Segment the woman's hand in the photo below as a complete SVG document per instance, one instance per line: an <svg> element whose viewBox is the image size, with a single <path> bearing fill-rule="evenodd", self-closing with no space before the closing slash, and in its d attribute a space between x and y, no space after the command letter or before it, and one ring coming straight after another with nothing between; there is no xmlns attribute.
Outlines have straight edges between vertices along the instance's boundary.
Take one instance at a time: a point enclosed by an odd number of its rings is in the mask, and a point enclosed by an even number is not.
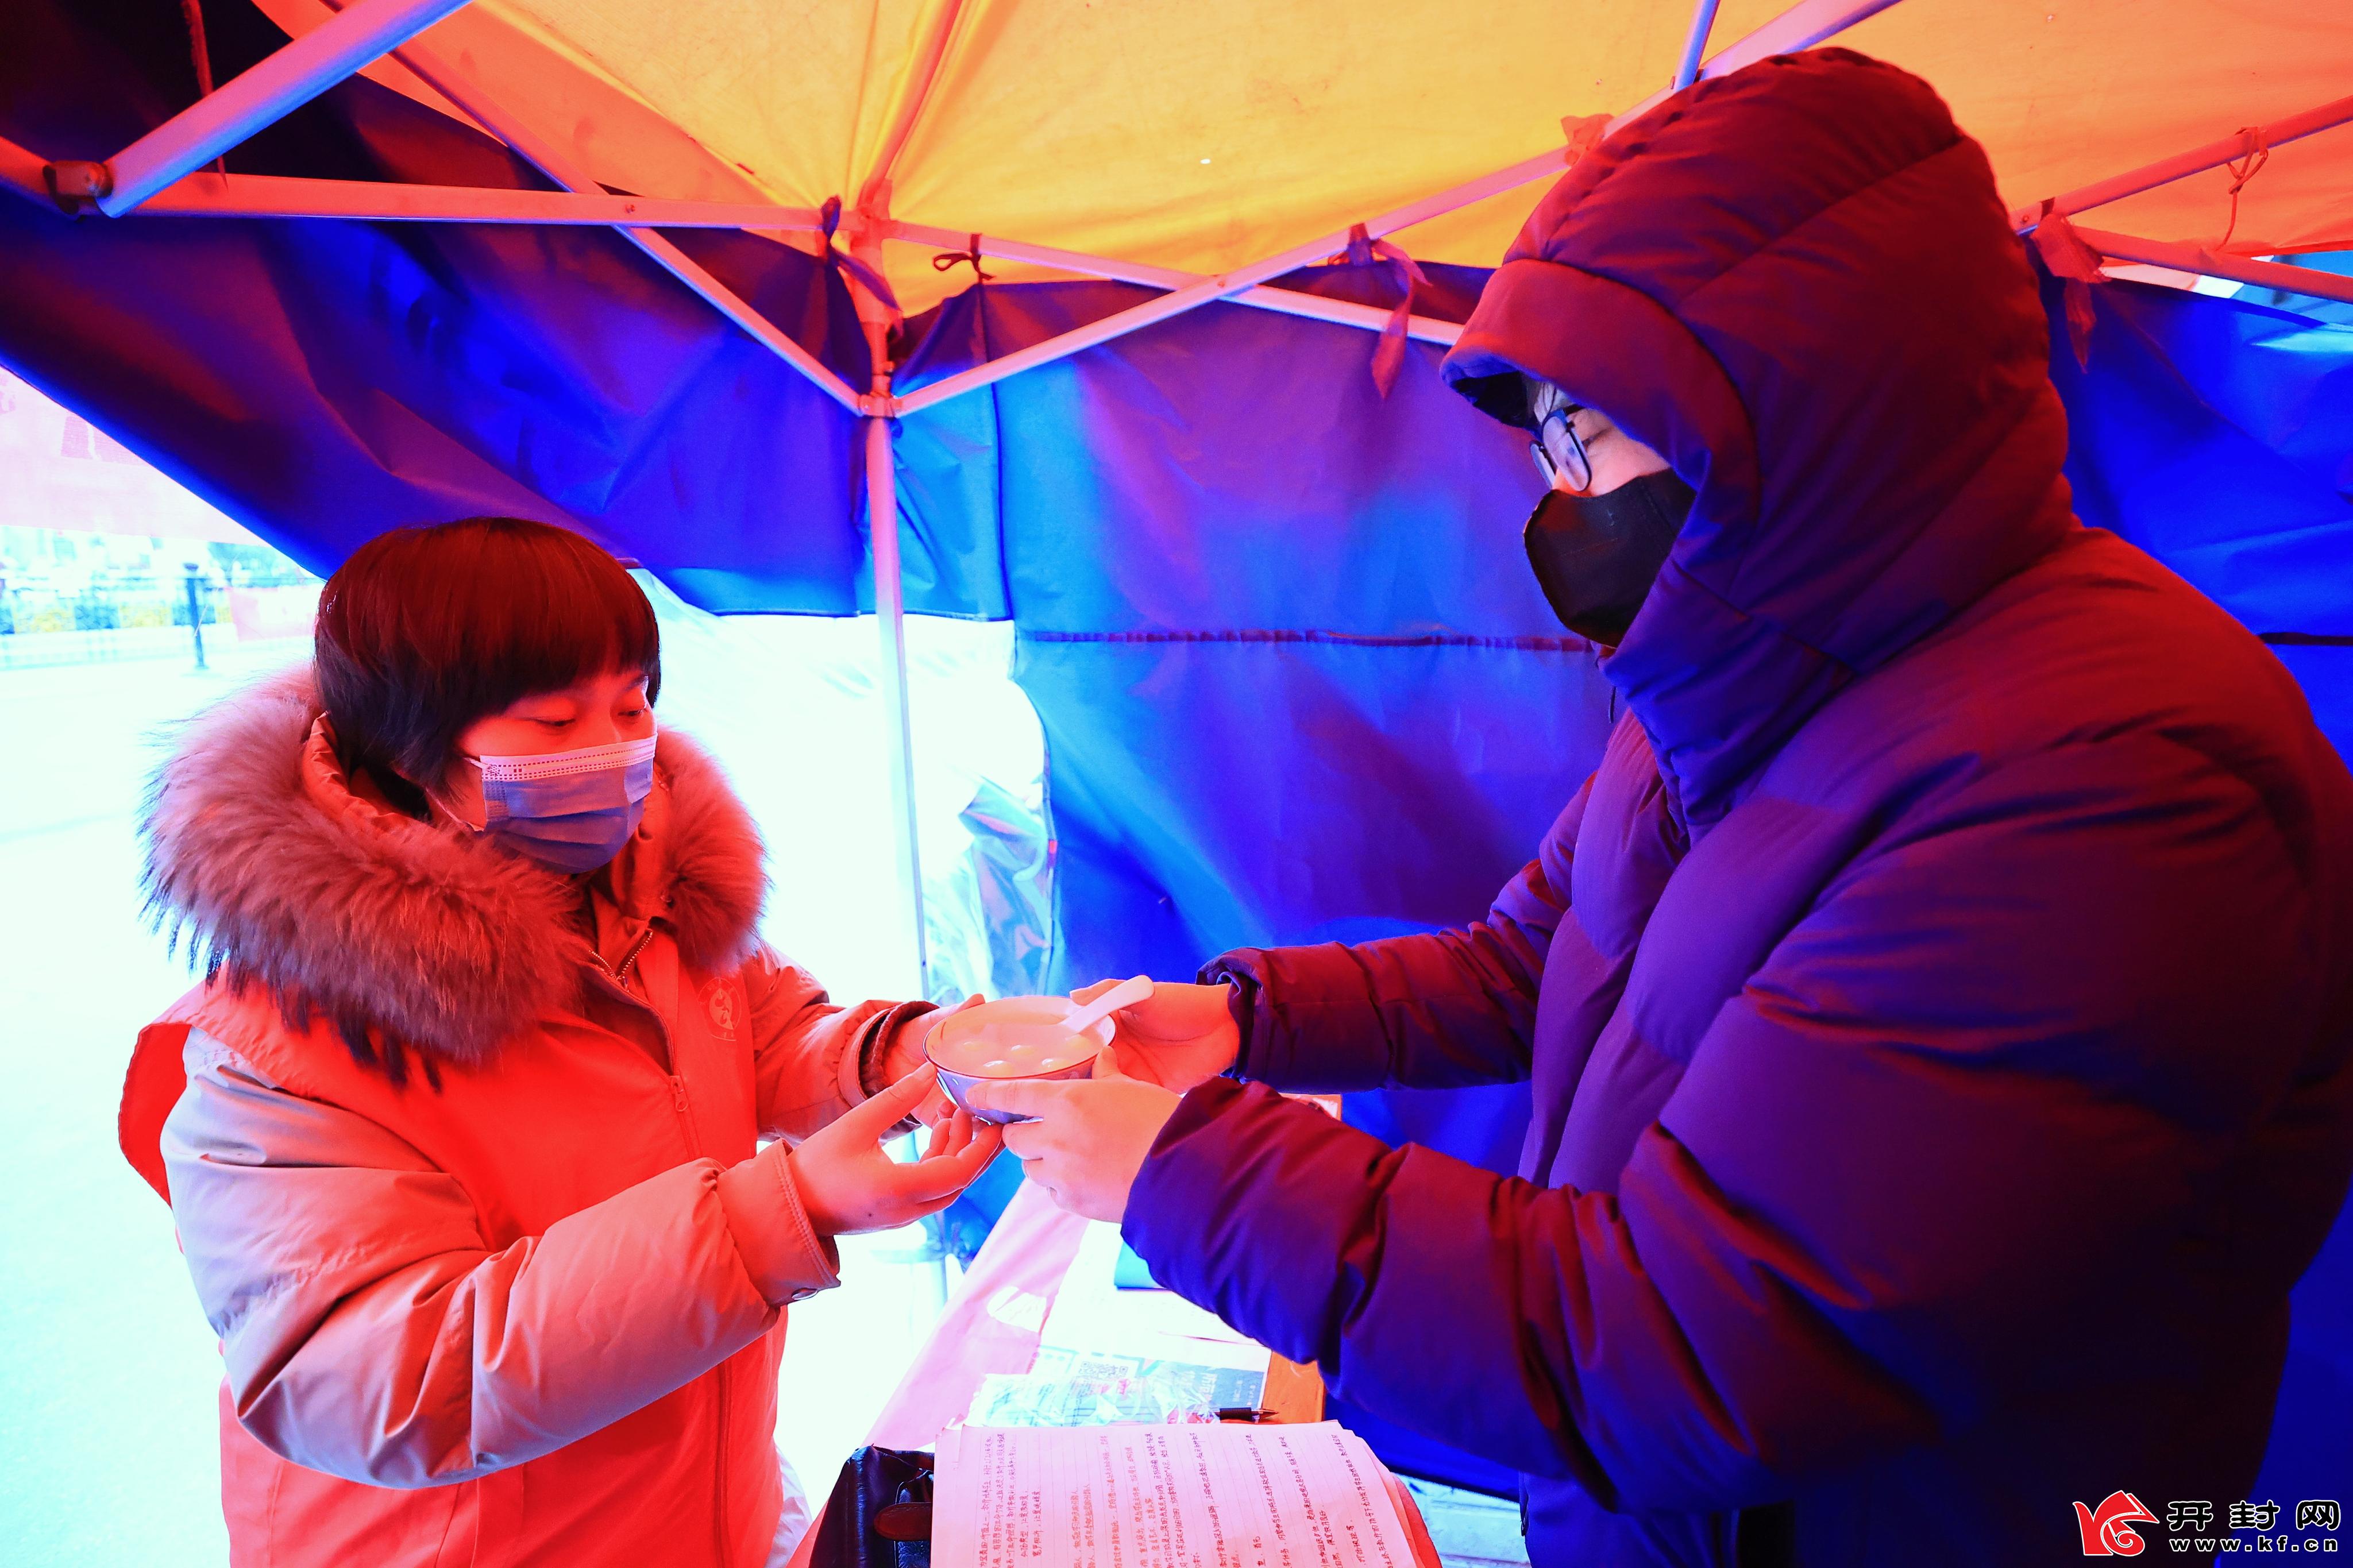
<svg viewBox="0 0 2353 1568"><path fill-rule="evenodd" d="M1234 1067L1241 1042L1229 1005L1231 986L1159 983L1147 1000L1116 1012L1119 1069L1126 1076L1159 1085L1179 1094ZM1084 1005L1119 982L1108 979L1072 993L1073 1000Z"/></svg>
<svg viewBox="0 0 2353 1568"><path fill-rule="evenodd" d="M896 1083L929 1066L923 1041L946 1014L926 1013L903 1024L885 1046L879 1074L885 1083ZM943 1090L926 1097L913 1113L925 1126L938 1126L948 1119L955 1108ZM973 994L951 1012L959 1012L981 1004L986 998L980 994Z"/></svg>
<svg viewBox="0 0 2353 1568"><path fill-rule="evenodd" d="M1125 1076L1120 1069L1124 1047L1113 1047L1099 1054L1092 1080L976 1082L965 1093L973 1105L1035 1118L1004 1129L1004 1142L1021 1158L1025 1177L1043 1186L1061 1207L1089 1219L1121 1223L1133 1184L1155 1140L1179 1104L1179 1095L1158 1084Z"/></svg>
<svg viewBox="0 0 2353 1568"><path fill-rule="evenodd" d="M936 1092L936 1073L928 1067L906 1075L794 1148L786 1163L804 1209L818 1234L830 1236L897 1228L946 1205L980 1173L1002 1145L999 1131L959 1110L933 1127L924 1157L913 1164L893 1162L881 1145L899 1121Z"/></svg>

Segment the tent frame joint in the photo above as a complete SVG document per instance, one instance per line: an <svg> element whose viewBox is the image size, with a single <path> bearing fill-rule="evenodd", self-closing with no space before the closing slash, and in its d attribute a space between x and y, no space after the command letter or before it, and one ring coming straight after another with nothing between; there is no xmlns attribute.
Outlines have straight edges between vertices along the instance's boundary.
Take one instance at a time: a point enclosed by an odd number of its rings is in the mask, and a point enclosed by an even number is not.
<svg viewBox="0 0 2353 1568"><path fill-rule="evenodd" d="M43 165L42 177L49 196L60 211L73 217L101 209L100 203L113 190L112 170L104 163L84 160L59 160Z"/></svg>

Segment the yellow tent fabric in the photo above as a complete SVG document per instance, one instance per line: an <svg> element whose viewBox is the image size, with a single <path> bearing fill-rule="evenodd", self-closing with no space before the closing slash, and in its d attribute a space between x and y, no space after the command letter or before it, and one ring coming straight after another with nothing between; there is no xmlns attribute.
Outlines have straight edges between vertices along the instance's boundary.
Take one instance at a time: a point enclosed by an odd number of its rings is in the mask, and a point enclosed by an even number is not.
<svg viewBox="0 0 2353 1568"><path fill-rule="evenodd" d="M857 203L887 175L891 217L1206 273L1236 267L1562 144L1564 120L1630 108L1670 80L1691 19L1689 0L1375 0L1342 6L1250 0L477 0L420 39L534 131L569 147L600 180L644 195ZM2325 102L2353 89L2353 6L2309 0L1904 0L1834 40L1904 65L1932 81L1991 153L2007 202L2019 206ZM2228 249L2242 256L2353 247L2353 126L2281 147L2242 191ZM2231 225L2230 174L2219 170L2098 210L2085 223L2148 238L2217 246ZM1493 265L1541 189L1531 184L1398 236L1417 258ZM924 248L891 246L884 264L910 310L969 281L934 270ZM1712 35L1712 54L1774 16L1780 0L1725 0ZM328 16L326 0L262 0L275 19L298 34ZM389 60L370 74L438 105L431 92Z"/></svg>

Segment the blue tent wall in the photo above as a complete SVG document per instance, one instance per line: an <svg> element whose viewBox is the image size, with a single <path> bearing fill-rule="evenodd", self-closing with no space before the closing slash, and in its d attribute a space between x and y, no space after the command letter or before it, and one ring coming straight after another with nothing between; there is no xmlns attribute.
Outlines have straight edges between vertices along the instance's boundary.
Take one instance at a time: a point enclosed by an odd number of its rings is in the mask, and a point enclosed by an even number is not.
<svg viewBox="0 0 2353 1568"><path fill-rule="evenodd" d="M1367 370L1373 340L1357 331L1221 305L1015 378L903 421L898 448L911 605L955 612L1009 614L1017 623L1017 678L1039 711L1047 737L1060 982L1139 972L1178 980L1229 945L1349 940L1477 918L1599 759L1614 700L1583 644L1563 636L1526 573L1516 526L1541 491L1522 439L1482 418L1438 382L1435 352L1419 344L1390 398L1378 396ZM1133 301L1118 285L983 288L944 309L901 377L912 388ZM1347 1118L1386 1138L1433 1145L1495 1169L1514 1169L1527 1115L1525 1089L1348 1096ZM1507 1471L1385 1426L1368 1433L1398 1468L1505 1490ZM1285 280L1386 302L1383 269L1342 267ZM1475 275L1420 308L1461 310L1477 289Z"/></svg>
<svg viewBox="0 0 2353 1568"><path fill-rule="evenodd" d="M1476 916L1590 767L1612 712L1589 654L1552 620L1521 562L1516 526L1540 490L1522 443L1440 387L1428 348L1386 402L1372 388L1363 332L1221 306L1023 375L902 422L906 552L925 607L1010 614L1017 622L1019 679L1045 720L1060 866L1060 973L1073 981L1134 967L1181 975L1229 944L1311 939L1335 920L1451 921ZM1062 286L980 289L959 303L998 353L1071 319ZM942 543L994 534L998 546L965 557L963 584L950 582ZM925 349L903 378L917 386L960 367L965 356ZM995 530L955 513L977 492L997 510ZM934 344L974 341L954 321L934 331Z"/></svg>
<svg viewBox="0 0 2353 1568"><path fill-rule="evenodd" d="M2313 313L2124 282L2092 289L2095 318L2082 365L2069 353L2059 285L2045 283L2054 330L2053 378L2068 405L2072 428L2068 468L2079 515L2141 544L2267 640L2301 683L2339 754L2353 759L2353 328ZM2270 1449L2253 1500L2346 1499L2353 1486L2353 1207L2347 1209L2320 1256L2294 1293L2289 1352Z"/></svg>

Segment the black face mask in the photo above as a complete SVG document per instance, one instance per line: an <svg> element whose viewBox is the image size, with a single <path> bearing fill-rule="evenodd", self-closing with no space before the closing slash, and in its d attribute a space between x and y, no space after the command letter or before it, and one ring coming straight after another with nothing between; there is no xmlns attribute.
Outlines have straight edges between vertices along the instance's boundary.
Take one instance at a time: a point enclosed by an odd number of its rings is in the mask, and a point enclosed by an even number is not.
<svg viewBox="0 0 2353 1568"><path fill-rule="evenodd" d="M1552 609L1567 628L1591 642L1615 647L1624 638L1694 504L1696 493L1670 469L1644 475L1604 494L1582 496L1549 489L1524 525L1524 542L1532 569Z"/></svg>

